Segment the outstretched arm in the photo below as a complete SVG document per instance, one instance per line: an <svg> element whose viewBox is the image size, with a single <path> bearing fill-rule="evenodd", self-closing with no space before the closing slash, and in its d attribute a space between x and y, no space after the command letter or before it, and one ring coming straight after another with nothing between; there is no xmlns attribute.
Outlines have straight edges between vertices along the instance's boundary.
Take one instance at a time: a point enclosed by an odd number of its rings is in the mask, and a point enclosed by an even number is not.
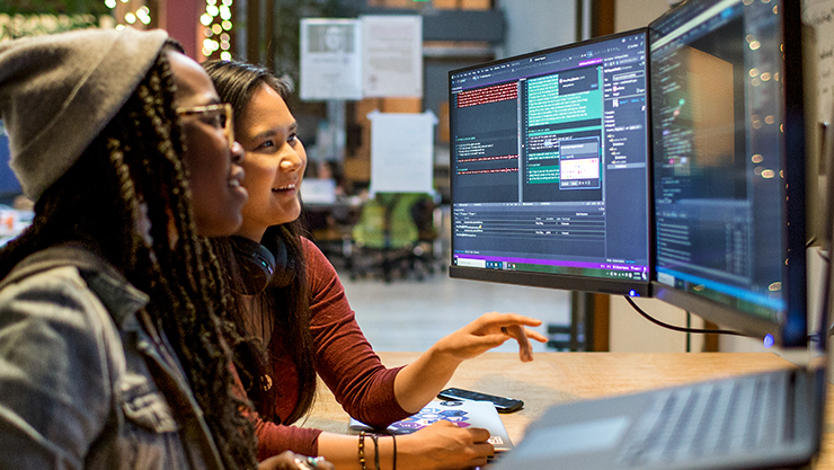
<svg viewBox="0 0 834 470"><path fill-rule="evenodd" d="M485 314L462 328L441 339L415 361L404 368L397 374L394 384L394 391L397 401L404 410L411 412L417 412L431 400L446 384L460 363L467 359L473 358L514 338L519 343L519 354L522 362L528 362L533 360L530 338L540 342L547 342L546 338L538 332L525 328L525 326L538 326L542 321L521 315L493 312Z"/></svg>

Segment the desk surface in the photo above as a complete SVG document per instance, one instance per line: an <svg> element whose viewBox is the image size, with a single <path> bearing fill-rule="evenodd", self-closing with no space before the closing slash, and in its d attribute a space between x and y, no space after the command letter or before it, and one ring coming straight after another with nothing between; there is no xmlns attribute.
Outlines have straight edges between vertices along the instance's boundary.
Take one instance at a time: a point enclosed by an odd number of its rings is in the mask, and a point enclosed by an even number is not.
<svg viewBox="0 0 834 470"><path fill-rule="evenodd" d="M522 399L525 403L524 409L501 417L513 442L520 442L528 424L540 416L551 405L583 399L607 396L740 374L771 370L791 365L787 361L772 353L536 353L533 363L519 363L517 353L488 353L478 358L463 363L450 381L448 385ZM304 425L339 433L347 433L348 416L321 382L312 413ZM834 469L834 388L829 383L822 451L814 469ZM406 364L417 357L417 353L405 352L377 352L388 367Z"/></svg>

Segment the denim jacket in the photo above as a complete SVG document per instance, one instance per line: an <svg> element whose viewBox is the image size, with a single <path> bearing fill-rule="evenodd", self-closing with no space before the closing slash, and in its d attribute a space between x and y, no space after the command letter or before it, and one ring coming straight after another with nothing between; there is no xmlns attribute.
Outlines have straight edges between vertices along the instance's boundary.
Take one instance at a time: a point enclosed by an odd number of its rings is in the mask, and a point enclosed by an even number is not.
<svg viewBox="0 0 834 470"><path fill-rule="evenodd" d="M0 290L0 468L61 468L144 469L223 468L216 446L170 346L142 310L149 298L133 287L111 266L85 249L58 247L32 255L8 275ZM55 250L65 250L58 258L72 257L73 261L56 262Z"/></svg>

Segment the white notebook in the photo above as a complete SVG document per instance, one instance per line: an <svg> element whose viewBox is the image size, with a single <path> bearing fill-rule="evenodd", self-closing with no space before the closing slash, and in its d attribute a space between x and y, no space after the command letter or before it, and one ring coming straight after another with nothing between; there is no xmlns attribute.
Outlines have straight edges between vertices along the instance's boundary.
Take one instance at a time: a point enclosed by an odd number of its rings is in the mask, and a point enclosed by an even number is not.
<svg viewBox="0 0 834 470"><path fill-rule="evenodd" d="M478 427L487 429L490 433L489 441L494 447L496 451L509 451L513 446L499 415L491 402L466 400L433 400L420 411L409 417L393 423L385 431L392 434L408 434L441 420L445 420L462 427ZM357 420L350 418L349 429L356 430L375 431L371 427Z"/></svg>

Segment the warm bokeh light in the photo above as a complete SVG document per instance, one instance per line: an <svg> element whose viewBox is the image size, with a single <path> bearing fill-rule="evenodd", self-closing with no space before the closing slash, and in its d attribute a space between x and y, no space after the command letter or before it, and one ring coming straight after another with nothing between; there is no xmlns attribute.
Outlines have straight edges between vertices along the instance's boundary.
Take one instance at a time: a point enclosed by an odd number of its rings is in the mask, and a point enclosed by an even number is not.
<svg viewBox="0 0 834 470"><path fill-rule="evenodd" d="M151 9L146 4L146 0L120 0L120 3L115 0L104 0L104 5L111 10L116 23L116 29L123 29L125 25L129 25L135 28L143 29L146 27L152 27Z"/></svg>
<svg viewBox="0 0 834 470"><path fill-rule="evenodd" d="M231 60L232 56L231 51L231 35L227 32L232 30L233 26L232 17L232 10L233 0L221 0L218 6L218 0L205 0L205 11L200 17L200 22L205 28L203 31L205 38L202 43L201 52L205 59L209 59L218 58L222 60Z"/></svg>

